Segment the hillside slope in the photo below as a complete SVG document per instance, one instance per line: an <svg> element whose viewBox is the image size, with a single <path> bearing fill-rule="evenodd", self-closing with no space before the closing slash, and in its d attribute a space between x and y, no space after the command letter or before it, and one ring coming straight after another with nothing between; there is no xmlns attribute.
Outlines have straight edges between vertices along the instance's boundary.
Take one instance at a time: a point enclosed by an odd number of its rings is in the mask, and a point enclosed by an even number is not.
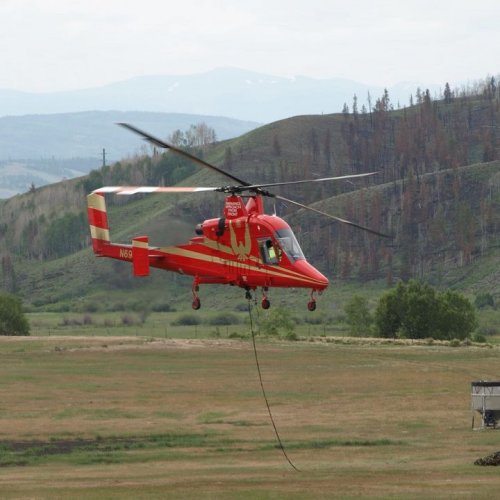
<svg viewBox="0 0 500 500"><path fill-rule="evenodd" d="M7 198L26 191L33 186L38 187L65 179L83 175L103 163L102 152L104 148L107 164L150 149L142 142L136 140L117 126L115 122L131 122L161 137L168 137L177 130L186 131L191 127L202 123L214 130L218 141L238 136L257 127L259 123L237 120L225 117L169 113L102 111L91 111L87 112L43 115L10 116L0 117L0 198Z"/></svg>
<svg viewBox="0 0 500 500"><path fill-rule="evenodd" d="M449 285L470 290L481 289L499 296L500 169L494 135L483 124L498 119L498 97L473 95L449 102L424 102L405 111L391 111L381 98L373 114L304 116L273 123L234 139L193 152L249 181L274 182L379 169L380 175L353 183L341 183L281 188L282 195L316 205L320 209L394 235L391 243L288 206L276 205L277 213L290 221L310 261L332 279L365 281L421 278L439 285ZM45 187L0 203L0 254L2 258L2 282L5 289L16 290L30 302L43 307L75 307L84 297L99 296L100 307L112 307L123 293L138 300L147 295L174 299L189 293L189 279L159 272L147 280L132 280L129 265L94 258L89 248L88 229L85 216L85 194L101 185L130 184L150 184L225 185L227 181L167 154L132 158L82 178ZM152 244L183 243L193 235L196 222L219 215L223 201L222 194L150 196L127 200L110 198L110 218L113 239L125 241L138 234L150 234Z"/></svg>

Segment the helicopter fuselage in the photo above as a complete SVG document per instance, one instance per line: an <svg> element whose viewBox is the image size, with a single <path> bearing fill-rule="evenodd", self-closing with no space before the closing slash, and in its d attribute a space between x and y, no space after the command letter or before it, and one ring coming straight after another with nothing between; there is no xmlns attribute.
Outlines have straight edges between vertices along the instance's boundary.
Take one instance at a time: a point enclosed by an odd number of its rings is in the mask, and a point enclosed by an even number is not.
<svg viewBox="0 0 500 500"><path fill-rule="evenodd" d="M149 275L149 266L194 277L193 291L201 284L228 284L251 290L261 287L265 290L272 287L293 287L308 288L315 292L323 291L328 285L328 279L307 262L289 225L279 216L264 214L262 198L258 195L249 197L246 204L241 196L233 195L226 196L223 216L205 221L196 227L196 235L186 245L159 247L149 247L148 237L142 236L133 239L132 245L111 243L110 238L103 193L95 192L89 196L89 218L95 254L102 256L132 262L135 276Z"/></svg>

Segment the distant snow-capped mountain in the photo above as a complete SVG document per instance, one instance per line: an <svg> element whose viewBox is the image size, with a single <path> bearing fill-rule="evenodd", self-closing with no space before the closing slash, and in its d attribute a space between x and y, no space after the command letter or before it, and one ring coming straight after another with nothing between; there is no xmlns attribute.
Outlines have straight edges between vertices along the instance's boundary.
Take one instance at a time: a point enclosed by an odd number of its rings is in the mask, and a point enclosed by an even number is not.
<svg viewBox="0 0 500 500"><path fill-rule="evenodd" d="M94 110L147 111L168 112L223 116L266 123L301 114L316 114L341 112L344 103L351 105L354 93L358 98L359 107L366 102L369 91L373 100L382 95L383 88L343 79L317 79L301 76L290 78L280 77L232 68L220 68L204 73L189 75L168 75L142 76L96 88L52 93L29 93L10 90L0 90L0 115L11 115L61 113ZM411 82L388 88L390 98L394 105L408 103L410 94L415 92L418 85ZM432 93L439 89L434 85L429 87Z"/></svg>

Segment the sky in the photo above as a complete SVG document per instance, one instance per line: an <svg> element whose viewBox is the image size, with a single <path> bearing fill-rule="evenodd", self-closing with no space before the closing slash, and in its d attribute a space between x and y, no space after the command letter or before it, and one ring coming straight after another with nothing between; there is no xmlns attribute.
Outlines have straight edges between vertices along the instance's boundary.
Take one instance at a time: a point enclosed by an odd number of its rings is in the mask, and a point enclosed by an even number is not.
<svg viewBox="0 0 500 500"><path fill-rule="evenodd" d="M47 92L95 87L138 76L162 74L175 75L201 73L220 67L235 67L272 75L290 77L299 75L317 78L344 78L372 85L389 86L405 81L427 84L462 84L500 73L500 0L175 0L0 0L0 88L36 92Z"/></svg>

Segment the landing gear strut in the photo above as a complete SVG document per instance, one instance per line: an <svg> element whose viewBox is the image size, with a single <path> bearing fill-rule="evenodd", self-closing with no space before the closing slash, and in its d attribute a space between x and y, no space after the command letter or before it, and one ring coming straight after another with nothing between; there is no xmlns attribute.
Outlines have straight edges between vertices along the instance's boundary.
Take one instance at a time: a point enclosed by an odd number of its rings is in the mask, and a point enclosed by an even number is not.
<svg viewBox="0 0 500 500"><path fill-rule="evenodd" d="M198 295L199 287L197 280L195 279L193 283L192 290L193 296L192 307L195 311L196 310L200 309L201 305L201 303L200 299Z"/></svg>
<svg viewBox="0 0 500 500"><path fill-rule="evenodd" d="M263 296L261 303L262 308L266 310L270 308L271 304L267 296L268 287L264 287L262 290Z"/></svg>

